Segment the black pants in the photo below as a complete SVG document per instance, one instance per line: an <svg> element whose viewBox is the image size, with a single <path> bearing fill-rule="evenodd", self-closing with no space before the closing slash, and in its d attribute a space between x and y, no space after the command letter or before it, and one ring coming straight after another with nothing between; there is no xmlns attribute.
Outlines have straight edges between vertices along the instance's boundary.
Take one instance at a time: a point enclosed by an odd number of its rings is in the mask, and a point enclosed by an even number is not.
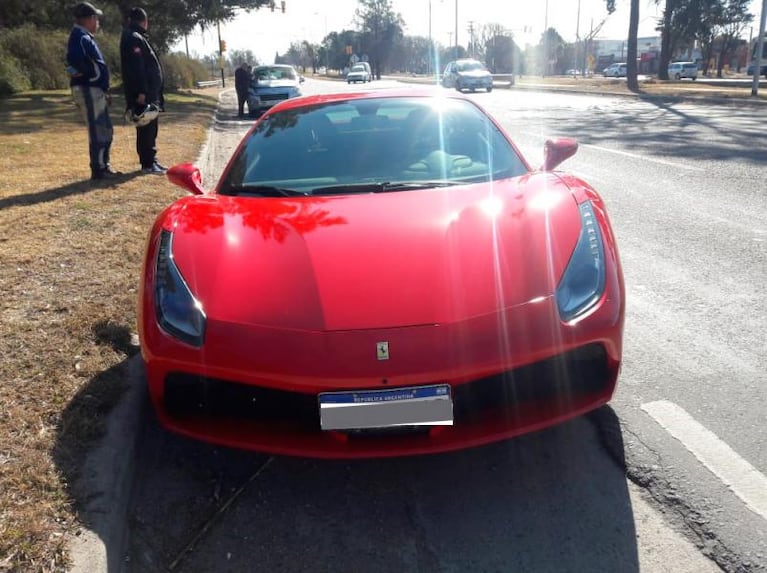
<svg viewBox="0 0 767 573"><path fill-rule="evenodd" d="M156 155L157 151L156 142L158 131L158 119L155 119L145 126L136 128L137 137L136 142L136 148L142 168L151 168L156 160Z"/></svg>
<svg viewBox="0 0 767 573"><path fill-rule="evenodd" d="M240 116L244 115L244 107L247 102L248 90L237 90L238 108L238 115Z"/></svg>

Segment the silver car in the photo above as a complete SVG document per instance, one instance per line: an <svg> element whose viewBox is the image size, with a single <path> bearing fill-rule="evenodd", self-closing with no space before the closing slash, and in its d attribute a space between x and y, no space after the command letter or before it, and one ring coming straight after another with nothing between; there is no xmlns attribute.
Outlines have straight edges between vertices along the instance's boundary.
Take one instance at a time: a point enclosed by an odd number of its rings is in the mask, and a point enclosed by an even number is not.
<svg viewBox="0 0 767 573"><path fill-rule="evenodd" d="M443 73L442 80L442 85L449 88L453 87L459 91L467 89L473 91L476 89L484 89L488 92L492 91L493 85L493 81L492 76L485 66L479 61L471 59L460 59L448 63Z"/></svg>
<svg viewBox="0 0 767 573"><path fill-rule="evenodd" d="M679 80L683 78L689 78L693 80L697 80L698 70L697 64L693 62L676 62L669 64L667 69L669 78L672 79Z"/></svg>
<svg viewBox="0 0 767 573"><path fill-rule="evenodd" d="M248 95L248 108L251 115L262 112L283 100L301 95L300 85L303 81L303 77L299 75L291 65L265 65L254 68Z"/></svg>

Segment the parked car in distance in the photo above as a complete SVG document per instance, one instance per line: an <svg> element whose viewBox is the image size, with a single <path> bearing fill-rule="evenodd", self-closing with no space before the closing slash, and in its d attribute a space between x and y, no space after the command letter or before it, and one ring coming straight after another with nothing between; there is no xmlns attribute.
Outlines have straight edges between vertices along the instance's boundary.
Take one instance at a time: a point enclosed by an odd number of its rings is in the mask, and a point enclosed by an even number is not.
<svg viewBox="0 0 767 573"><path fill-rule="evenodd" d="M603 70L603 76L606 77L616 77L614 78L626 77L627 71L627 63L614 63L609 66Z"/></svg>
<svg viewBox="0 0 767 573"><path fill-rule="evenodd" d="M449 88L453 87L460 92L466 89L473 91L478 88L484 89L488 92L492 91L493 85L493 80L492 76L485 66L479 61L472 59L460 59L448 63L444 71L442 78L442 86Z"/></svg>
<svg viewBox="0 0 767 573"><path fill-rule="evenodd" d="M370 66L368 62L359 62L353 65L347 75L347 83L366 82L372 82L372 75Z"/></svg>
<svg viewBox="0 0 767 573"><path fill-rule="evenodd" d="M280 101L301 95L300 85L304 80L291 65L265 65L256 67L253 71L253 76L248 96L248 107L250 115L255 115L271 107Z"/></svg>
<svg viewBox="0 0 767 573"><path fill-rule="evenodd" d="M698 69L697 64L693 62L673 62L667 67L669 79L679 80L684 78L688 78L693 80L697 80Z"/></svg>

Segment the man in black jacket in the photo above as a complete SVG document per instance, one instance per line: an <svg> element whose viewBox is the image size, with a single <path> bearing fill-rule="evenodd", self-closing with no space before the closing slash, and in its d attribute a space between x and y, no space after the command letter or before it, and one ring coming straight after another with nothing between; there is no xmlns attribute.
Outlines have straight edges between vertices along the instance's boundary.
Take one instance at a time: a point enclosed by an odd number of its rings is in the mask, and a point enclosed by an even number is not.
<svg viewBox="0 0 767 573"><path fill-rule="evenodd" d="M235 70L235 86L238 102L238 117L244 117L244 106L247 102L249 89L252 77L251 66L244 62ZM249 113L252 113L249 108Z"/></svg>
<svg viewBox="0 0 767 573"><path fill-rule="evenodd" d="M89 2L81 2L74 7L75 24L69 36L66 59L73 99L88 126L91 180L116 179L121 174L110 167L110 149L113 138L113 128L108 109L111 98L108 92L110 80L109 71L103 56L93 36L99 28L99 18L103 13Z"/></svg>
<svg viewBox="0 0 767 573"><path fill-rule="evenodd" d="M149 109L163 110L164 103L163 90L163 70L156 52L148 40L148 16L144 9L136 7L129 12L129 22L122 34L120 45L121 62L123 83L128 109L133 111L134 117L142 115ZM156 157L157 150L156 143L158 131L158 118L155 117L145 125L136 126L137 137L136 146L143 174L163 174L168 170L158 163ZM156 106L151 109L146 106Z"/></svg>

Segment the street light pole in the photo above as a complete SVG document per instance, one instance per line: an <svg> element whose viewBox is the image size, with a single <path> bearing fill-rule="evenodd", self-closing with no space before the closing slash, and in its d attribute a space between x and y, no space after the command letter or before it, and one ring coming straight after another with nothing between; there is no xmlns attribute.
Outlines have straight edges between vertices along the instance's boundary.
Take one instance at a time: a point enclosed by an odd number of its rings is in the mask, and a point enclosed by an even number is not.
<svg viewBox="0 0 767 573"><path fill-rule="evenodd" d="M432 21L432 7L431 0L429 0L428 5L428 27L429 47L428 56L427 73L431 76L432 66L433 51L432 40L432 27L431 29Z"/></svg>
<svg viewBox="0 0 767 573"><path fill-rule="evenodd" d="M459 58L458 57L458 0L455 0L455 30L454 39L455 45L454 43L455 59Z"/></svg>

